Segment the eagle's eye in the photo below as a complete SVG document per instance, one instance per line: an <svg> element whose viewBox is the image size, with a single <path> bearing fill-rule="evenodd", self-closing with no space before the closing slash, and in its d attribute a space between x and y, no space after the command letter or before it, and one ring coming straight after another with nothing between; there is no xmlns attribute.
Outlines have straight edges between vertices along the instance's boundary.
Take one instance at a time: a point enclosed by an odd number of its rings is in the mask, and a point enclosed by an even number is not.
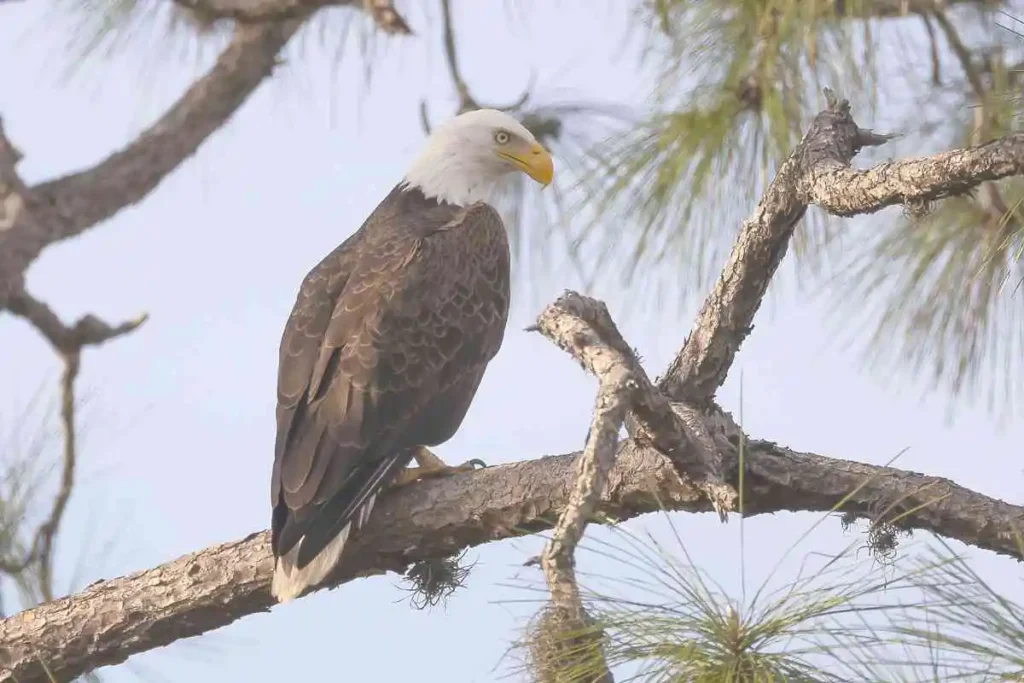
<svg viewBox="0 0 1024 683"><path fill-rule="evenodd" d="M495 133L494 138L497 144L502 145L507 144L510 139L509 133L503 130L500 130Z"/></svg>

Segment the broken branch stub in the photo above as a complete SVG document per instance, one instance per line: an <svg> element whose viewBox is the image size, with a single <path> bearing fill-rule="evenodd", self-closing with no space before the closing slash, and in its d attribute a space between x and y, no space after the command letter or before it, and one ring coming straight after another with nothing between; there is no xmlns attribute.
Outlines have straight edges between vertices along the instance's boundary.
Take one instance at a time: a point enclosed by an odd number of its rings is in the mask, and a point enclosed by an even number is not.
<svg viewBox="0 0 1024 683"><path fill-rule="evenodd" d="M612 364L624 368L630 375L627 424L630 434L639 444L652 446L672 461L679 475L707 494L709 499L723 521L727 520L727 513L734 509L738 495L734 487L726 482L725 467L718 449L704 427L697 408L670 402L651 382L632 349L623 339L604 303L567 290L560 298L543 311L534 327L581 363L584 369L599 378Z"/></svg>

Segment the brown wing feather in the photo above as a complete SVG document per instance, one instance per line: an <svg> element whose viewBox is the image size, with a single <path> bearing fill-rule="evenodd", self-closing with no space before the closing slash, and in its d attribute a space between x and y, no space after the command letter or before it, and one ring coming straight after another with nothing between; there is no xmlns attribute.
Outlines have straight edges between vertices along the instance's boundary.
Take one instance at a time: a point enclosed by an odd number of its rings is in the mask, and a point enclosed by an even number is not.
<svg viewBox="0 0 1024 683"><path fill-rule="evenodd" d="M279 350L277 421L277 431L275 447L275 460L272 477L272 504L276 504L281 480L281 472L294 423L306 414L307 394L326 330L329 324L335 303L346 283L356 262L359 241L363 236L363 232L357 232L315 266L303 281L291 313L285 325Z"/></svg>
<svg viewBox="0 0 1024 683"><path fill-rule="evenodd" d="M324 273L310 272L282 340L279 392L278 444L273 487L274 504L287 509L275 512L274 547L280 555L304 537L298 565L310 560L355 514L368 497L375 495L391 473L409 463L411 446L439 444L452 436L461 424L486 366L501 345L508 311L509 258L507 238L497 212L483 204L464 209L434 203L432 207L390 215L375 226L372 219L351 245L342 247Z"/></svg>

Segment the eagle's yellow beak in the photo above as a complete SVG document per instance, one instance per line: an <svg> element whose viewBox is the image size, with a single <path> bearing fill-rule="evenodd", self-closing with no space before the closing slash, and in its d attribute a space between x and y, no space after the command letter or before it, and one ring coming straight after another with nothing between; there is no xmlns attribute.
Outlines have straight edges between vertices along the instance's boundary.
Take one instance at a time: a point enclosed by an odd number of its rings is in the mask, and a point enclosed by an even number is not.
<svg viewBox="0 0 1024 683"><path fill-rule="evenodd" d="M545 187L550 184L553 177L553 161L549 152L537 142L530 145L524 143L511 149L497 151L499 156L510 161L531 178Z"/></svg>

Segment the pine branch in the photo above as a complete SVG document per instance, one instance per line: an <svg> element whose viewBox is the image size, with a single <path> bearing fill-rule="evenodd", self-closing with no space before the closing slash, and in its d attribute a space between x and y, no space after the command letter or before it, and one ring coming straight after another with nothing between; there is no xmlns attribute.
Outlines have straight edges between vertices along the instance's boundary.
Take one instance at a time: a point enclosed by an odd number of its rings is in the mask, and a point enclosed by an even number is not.
<svg viewBox="0 0 1024 683"><path fill-rule="evenodd" d="M374 21L378 29L385 33L395 35L411 35L413 31L390 0L173 0L179 5L194 12L208 22L220 19L232 19L244 23L276 22L303 18L321 8L333 6L346 6L356 8L366 12Z"/></svg>
<svg viewBox="0 0 1024 683"><path fill-rule="evenodd" d="M51 308L43 302L36 299L23 289L9 301L9 310L16 315L23 318L33 326L52 346L61 355L79 354L86 346L98 346L134 331L146 321L148 317L145 313L133 319L112 326L95 316L90 314L83 316L72 326L65 325Z"/></svg>
<svg viewBox="0 0 1024 683"><path fill-rule="evenodd" d="M46 520L39 525L27 550L20 558L0 558L0 571L12 575L23 572L31 566L37 566L40 591L45 600L52 600L52 571L54 544L68 503L73 490L77 458L75 419L75 381L78 375L82 349L91 346L97 346L135 331L147 318L146 314L112 327L93 315L82 316L73 327L65 325L49 306L22 290L9 301L9 311L23 318L45 337L61 358L64 365L61 380L61 418L64 437L64 444L60 483Z"/></svg>
<svg viewBox="0 0 1024 683"><path fill-rule="evenodd" d="M735 489L725 483L723 463L694 406L671 402L654 387L633 351L621 336L605 305L568 290L558 301L546 308L539 317L536 325L527 330L538 330L578 361L585 370L600 378L606 373L609 365L620 367L628 374L629 404L630 414L626 422L631 436L640 446L651 446L672 460L680 476L702 488L724 521L727 511L732 510L737 496Z"/></svg>
<svg viewBox="0 0 1024 683"><path fill-rule="evenodd" d="M1024 174L1024 134L1010 135L985 144L926 157L884 163L867 170L850 169L849 162L862 147L882 144L888 137L859 129L850 115L849 104L828 92L829 108L817 116L801 143L785 162L752 216L745 223L714 289L705 302L687 339L659 386L672 399L701 401L711 397L726 377L739 346L752 329L752 322L774 273L784 257L792 234L810 204L815 204L834 215L845 216L876 212L886 207L901 204L913 205L966 193L986 181Z"/></svg>
<svg viewBox="0 0 1024 683"><path fill-rule="evenodd" d="M462 74L455 35L454 21L451 9L451 0L440 0L442 39L447 69L459 103L455 115L483 108L491 108L508 112L518 112L528 102L531 92L528 86L523 93L516 101L506 105L488 104L482 103L472 93ZM420 102L420 121L425 134L429 135L432 129L425 100Z"/></svg>
<svg viewBox="0 0 1024 683"><path fill-rule="evenodd" d="M0 683L49 683L38 662L44 662L58 680L70 680L88 670L125 661L128 657L227 625L247 615L267 611L274 605L269 593L273 564L267 531L237 541L208 548L146 571L94 584L78 594L47 603L0 621ZM364 534L352 544L329 586L388 571L401 572L412 562L450 556L460 549L547 529L567 503L579 452L493 467L404 489L383 497ZM880 510L891 509L903 528L930 531L1022 560L1017 533L1024 528L1024 508L993 499L937 477L799 452L756 439L745 444L745 515L795 511L828 512L846 498L840 510L873 521ZM691 512L711 511L704 493L680 479L668 458L628 441L620 447L597 511L620 521L664 509ZM719 437L730 418L716 409L705 414L705 426ZM738 454L725 437L715 441L732 463Z"/></svg>
<svg viewBox="0 0 1024 683"><path fill-rule="evenodd" d="M167 112L131 143L91 168L29 188L22 183L10 181L2 142L0 146L0 223L7 228L0 231L0 310L5 307L11 297L21 290L25 271L46 246L79 234L143 199L232 116L255 89L271 73L277 62L277 54L299 27L297 21L284 24L238 27L232 40L206 75L197 80Z"/></svg>

